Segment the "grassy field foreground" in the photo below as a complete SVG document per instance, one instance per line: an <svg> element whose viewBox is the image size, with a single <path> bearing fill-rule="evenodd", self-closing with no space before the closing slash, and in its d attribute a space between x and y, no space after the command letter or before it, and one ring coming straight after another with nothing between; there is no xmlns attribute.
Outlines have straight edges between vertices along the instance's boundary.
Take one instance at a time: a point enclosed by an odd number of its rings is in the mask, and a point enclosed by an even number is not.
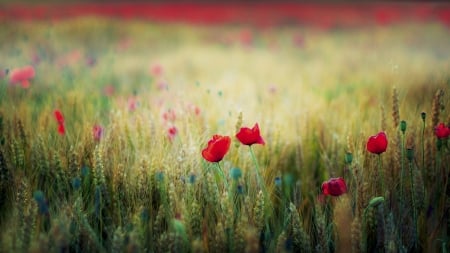
<svg viewBox="0 0 450 253"><path fill-rule="evenodd" d="M0 252L350 252L444 252L448 249L450 142L435 131L439 123L450 124L449 74L450 38L448 28L435 24L402 25L329 30L288 26L262 28L242 26L201 27L89 18L55 22L2 22L0 32L0 69L0 107ZM210 163L201 156L214 134L231 137L230 149L219 163ZM243 145L234 137L241 127L253 127L257 122L266 145ZM347 192L339 196L324 195L321 190L323 181L340 177L345 180ZM375 155L366 149L368 138L383 130L389 142L386 151ZM35 73L26 83L12 83L12 76L23 66L31 66Z"/></svg>

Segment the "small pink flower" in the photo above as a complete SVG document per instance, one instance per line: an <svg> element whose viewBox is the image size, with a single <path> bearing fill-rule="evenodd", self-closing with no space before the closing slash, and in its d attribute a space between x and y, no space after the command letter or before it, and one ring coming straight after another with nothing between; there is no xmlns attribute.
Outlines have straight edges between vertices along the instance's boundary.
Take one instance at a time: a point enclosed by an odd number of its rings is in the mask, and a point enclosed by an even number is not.
<svg viewBox="0 0 450 253"><path fill-rule="evenodd" d="M253 43L254 40L252 31L248 29L245 29L241 30L238 37L240 42L243 46L250 47Z"/></svg>
<svg viewBox="0 0 450 253"><path fill-rule="evenodd" d="M305 44L305 41L304 36L303 36L300 34L295 34L297 35L294 35L293 39L293 43L296 47L300 48L303 48Z"/></svg>
<svg viewBox="0 0 450 253"><path fill-rule="evenodd" d="M168 86L167 82L163 81L160 81L160 83L159 81L157 85L158 89L159 90L168 90Z"/></svg>
<svg viewBox="0 0 450 253"><path fill-rule="evenodd" d="M95 141L100 141L101 138L103 134L103 127L97 124L95 126L94 124L93 131L93 137Z"/></svg>
<svg viewBox="0 0 450 253"><path fill-rule="evenodd" d="M199 107L195 106L194 111L195 115L198 116L200 115L201 111Z"/></svg>
<svg viewBox="0 0 450 253"><path fill-rule="evenodd" d="M163 113L162 118L163 116L164 121L169 122L174 122L176 119L176 115L174 110L170 109L168 110L167 111Z"/></svg>
<svg viewBox="0 0 450 253"><path fill-rule="evenodd" d="M0 70L0 78L4 78L7 74L7 70Z"/></svg>
<svg viewBox="0 0 450 253"><path fill-rule="evenodd" d="M277 92L277 87L276 86L272 84L273 85L270 85L268 89L269 93L274 94Z"/></svg>
<svg viewBox="0 0 450 253"><path fill-rule="evenodd" d="M188 106L188 110L191 112L193 112L196 116L200 116L201 112L201 109L197 106L193 104L189 104Z"/></svg>
<svg viewBox="0 0 450 253"><path fill-rule="evenodd" d="M135 111L138 106L138 102L136 98L134 97L130 97L128 100L128 107L129 111L133 112L134 111Z"/></svg>
<svg viewBox="0 0 450 253"><path fill-rule="evenodd" d="M33 67L29 65L22 68L17 68L12 70L10 74L10 82L11 84L15 84L19 83L21 84L23 88L28 88L30 84L29 80L35 77L35 71Z"/></svg>
<svg viewBox="0 0 450 253"><path fill-rule="evenodd" d="M115 89L113 85L106 85L103 89L104 96L105 95L109 97L113 95L115 91Z"/></svg>
<svg viewBox="0 0 450 253"><path fill-rule="evenodd" d="M154 77L158 77L162 76L163 72L164 72L163 67L159 64L153 64L150 68L150 72Z"/></svg>
<svg viewBox="0 0 450 253"><path fill-rule="evenodd" d="M172 141L174 139L178 132L177 128L174 126L173 126L169 128L168 131L168 136L170 141Z"/></svg>

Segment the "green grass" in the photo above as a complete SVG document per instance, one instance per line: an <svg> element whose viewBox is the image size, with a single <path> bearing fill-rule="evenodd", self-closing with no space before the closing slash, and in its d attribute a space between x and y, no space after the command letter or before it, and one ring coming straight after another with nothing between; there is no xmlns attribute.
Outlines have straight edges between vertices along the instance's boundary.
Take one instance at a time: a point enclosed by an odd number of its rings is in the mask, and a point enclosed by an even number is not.
<svg viewBox="0 0 450 253"><path fill-rule="evenodd" d="M198 27L88 18L55 22L3 22L0 37L5 39L0 45L1 69L30 65L34 56L36 73L29 90L9 84L8 75L0 80L0 252L253 252L263 250L270 252L347 252L351 248L356 252L386 251L445 252L448 242L448 184L450 157L448 140L437 150L433 121L450 124L448 91L450 86L448 29L437 24L405 24L396 26L327 31L289 26L262 29L236 26ZM214 133L233 137L231 147L220 165L226 176L218 181L215 175L216 166L205 161L200 153ZM256 164L247 147L240 145L234 137L241 125L251 127L257 121L266 144L253 146ZM379 185L379 159L365 149L367 138L383 130L387 133L389 143L387 151L381 155L385 193ZM321 183L331 177L344 177L350 191L339 197L320 197ZM66 135L59 135L53 113L55 109L61 110L65 117ZM251 29L254 40L250 47L239 42L241 29ZM104 133L100 142L93 140L92 129L95 124L103 125ZM407 122L404 146L401 133L392 114ZM293 36L299 34L305 37L305 45L300 48L293 45ZM152 76L150 67L158 63L165 69L161 76ZM258 186L255 168L258 163L265 188ZM239 179L230 178L230 170L236 167L243 171ZM163 114L171 109L177 117L172 121L163 120ZM138 107L131 112L127 106L130 98L138 100ZM171 125L179 130L171 142L167 131ZM114 87L115 93L108 97L103 90L108 86ZM345 153L352 153L353 162L345 163ZM85 64L89 57L96 59L96 65ZM420 112L427 112L424 125ZM220 181L227 180L229 189ZM443 95L435 96L442 89ZM402 146L410 150L402 152Z"/></svg>

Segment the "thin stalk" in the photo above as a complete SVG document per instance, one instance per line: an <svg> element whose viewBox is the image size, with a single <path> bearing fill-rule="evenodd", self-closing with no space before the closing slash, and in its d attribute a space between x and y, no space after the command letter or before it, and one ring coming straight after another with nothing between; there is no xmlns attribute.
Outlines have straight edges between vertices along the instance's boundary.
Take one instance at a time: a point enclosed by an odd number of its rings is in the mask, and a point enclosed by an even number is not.
<svg viewBox="0 0 450 253"><path fill-rule="evenodd" d="M272 203L269 197L264 183L261 176L258 162L254 153L251 144L249 147L252 158L255 165L256 174L259 187L262 191L263 192L266 205L267 209L265 209L272 213ZM266 212L265 219L265 226L266 228L265 233L265 237L269 235L270 235L270 227L268 219L269 216Z"/></svg>
<svg viewBox="0 0 450 253"><path fill-rule="evenodd" d="M257 181L259 187L263 192L265 195L267 194L264 183L262 182L262 178L261 176L258 162L252 148L252 146L249 146L250 153L252 158L255 165L255 169L256 173Z"/></svg>
<svg viewBox="0 0 450 253"><path fill-rule="evenodd" d="M400 196L401 202L403 199L403 191L404 173L404 168L405 144L405 135L403 132L402 136L401 145L401 170L400 187Z"/></svg>
<svg viewBox="0 0 450 253"><path fill-rule="evenodd" d="M414 181L412 161L410 161L409 164L410 173L411 189L411 195L413 214L413 220L414 238L414 249L416 246L417 240L416 235L417 237L417 219L416 206L414 194Z"/></svg>
<svg viewBox="0 0 450 253"><path fill-rule="evenodd" d="M384 195L385 190L384 181L384 174L382 168L382 160L381 155L378 155L378 171L380 176L381 186L381 190L383 197Z"/></svg>
<svg viewBox="0 0 450 253"><path fill-rule="evenodd" d="M228 191L229 187L228 182L227 183L227 178L226 178L222 169L219 162L214 163L216 164L217 170L220 176L224 182L225 186L225 187Z"/></svg>
<svg viewBox="0 0 450 253"><path fill-rule="evenodd" d="M423 120L422 129L421 140L422 156L422 171L426 170L425 169L425 153L424 148L425 150L424 143L425 127L425 120Z"/></svg>

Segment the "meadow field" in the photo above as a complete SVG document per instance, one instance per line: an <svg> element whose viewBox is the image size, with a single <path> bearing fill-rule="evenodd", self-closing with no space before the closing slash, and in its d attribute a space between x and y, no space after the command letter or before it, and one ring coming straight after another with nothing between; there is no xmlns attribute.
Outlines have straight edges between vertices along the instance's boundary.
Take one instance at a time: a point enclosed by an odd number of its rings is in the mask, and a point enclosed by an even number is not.
<svg viewBox="0 0 450 253"><path fill-rule="evenodd" d="M344 28L331 28L289 25L261 26L227 24L210 26L87 17L63 20L1 21L0 71L0 252L448 252L449 245L450 101L450 28L438 22L410 23Z"/></svg>

